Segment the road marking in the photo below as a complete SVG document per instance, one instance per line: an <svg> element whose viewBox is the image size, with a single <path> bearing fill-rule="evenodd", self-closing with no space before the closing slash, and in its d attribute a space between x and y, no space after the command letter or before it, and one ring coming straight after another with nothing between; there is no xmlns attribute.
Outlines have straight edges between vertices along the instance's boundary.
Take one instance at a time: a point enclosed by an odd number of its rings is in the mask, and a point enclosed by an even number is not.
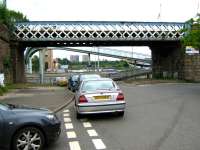
<svg viewBox="0 0 200 150"><path fill-rule="evenodd" d="M69 142L70 150L81 150L80 146L78 141L71 141L73 142Z"/></svg>
<svg viewBox="0 0 200 150"><path fill-rule="evenodd" d="M67 122L71 122L71 118L64 118L64 122L67 123Z"/></svg>
<svg viewBox="0 0 200 150"><path fill-rule="evenodd" d="M100 149L106 149L106 147L102 140L100 139L92 139L93 145L94 143L95 148L99 150Z"/></svg>
<svg viewBox="0 0 200 150"><path fill-rule="evenodd" d="M73 129L73 124L71 123L65 123L66 130L67 129Z"/></svg>
<svg viewBox="0 0 200 150"><path fill-rule="evenodd" d="M91 137L98 136L97 132L93 129L91 130L87 130L88 135Z"/></svg>
<svg viewBox="0 0 200 150"><path fill-rule="evenodd" d="M64 117L69 117L71 115L68 113L63 114Z"/></svg>
<svg viewBox="0 0 200 150"><path fill-rule="evenodd" d="M86 128L92 127L91 123L89 122L83 122L83 126Z"/></svg>
<svg viewBox="0 0 200 150"><path fill-rule="evenodd" d="M67 113L69 112L69 109L67 109L62 112Z"/></svg>
<svg viewBox="0 0 200 150"><path fill-rule="evenodd" d="M70 132L66 132L68 138L76 138L77 137L75 132L73 131L68 131Z"/></svg>

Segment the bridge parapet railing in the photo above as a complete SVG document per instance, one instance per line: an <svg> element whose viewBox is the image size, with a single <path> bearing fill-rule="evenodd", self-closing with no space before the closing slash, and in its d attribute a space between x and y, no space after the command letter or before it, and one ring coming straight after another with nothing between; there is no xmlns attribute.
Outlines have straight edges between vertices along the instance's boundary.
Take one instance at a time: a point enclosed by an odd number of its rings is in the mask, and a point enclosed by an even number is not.
<svg viewBox="0 0 200 150"><path fill-rule="evenodd" d="M17 39L23 41L33 41L37 40L42 41L48 40L53 41L51 40L64 41L62 40L69 41L84 41L89 40L93 41L98 40L102 41L107 40L165 40L176 40L180 39L183 35L181 31L184 27L186 23L166 22L93 22L89 21L77 22L55 22L57 21L43 22L32 21L30 22L20 22L15 24L15 28L13 32Z"/></svg>

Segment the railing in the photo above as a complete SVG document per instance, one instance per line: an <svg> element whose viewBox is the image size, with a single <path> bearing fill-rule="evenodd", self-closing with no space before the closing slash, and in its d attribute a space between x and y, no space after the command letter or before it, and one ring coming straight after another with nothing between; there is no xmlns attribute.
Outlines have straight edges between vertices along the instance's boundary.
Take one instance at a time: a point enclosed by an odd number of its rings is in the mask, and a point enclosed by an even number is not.
<svg viewBox="0 0 200 150"><path fill-rule="evenodd" d="M148 40L152 41L156 40L179 40L182 38L183 34L181 31L186 24L185 23L167 22L92 22L88 21L78 22L55 22L57 21L43 22L32 21L30 22L24 22L16 23L13 32L16 37L18 41L109 41L125 41L136 40L134 41L143 40Z"/></svg>
<svg viewBox="0 0 200 150"><path fill-rule="evenodd" d="M103 77L110 78L117 81L120 80L122 80L133 77L138 78L136 77L151 78L152 71L151 70L147 70L137 69L135 70L129 70L121 71L117 73L99 73L101 76ZM47 84L55 84L55 81L56 77L68 77L72 72L70 73L52 73L46 73L44 79L44 83ZM40 83L40 75L38 74L26 74L27 82L32 83ZM82 72L85 73L93 73L98 74L98 73L99 72ZM77 74L81 73L79 72L77 72ZM76 72L73 72L74 75Z"/></svg>

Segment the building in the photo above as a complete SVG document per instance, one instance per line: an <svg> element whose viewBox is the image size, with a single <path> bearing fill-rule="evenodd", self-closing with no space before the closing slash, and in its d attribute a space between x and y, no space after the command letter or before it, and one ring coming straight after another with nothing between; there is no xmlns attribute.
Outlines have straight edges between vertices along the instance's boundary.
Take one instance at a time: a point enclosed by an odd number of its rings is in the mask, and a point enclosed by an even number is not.
<svg viewBox="0 0 200 150"><path fill-rule="evenodd" d="M45 70L48 71L52 71L54 67L53 60L53 50L51 49L47 49L45 52L45 56L44 60L45 64Z"/></svg>
<svg viewBox="0 0 200 150"><path fill-rule="evenodd" d="M87 55L82 55L82 62L88 62L89 60L89 56Z"/></svg>
<svg viewBox="0 0 200 150"><path fill-rule="evenodd" d="M79 62L79 55L70 55L70 61L73 62Z"/></svg>

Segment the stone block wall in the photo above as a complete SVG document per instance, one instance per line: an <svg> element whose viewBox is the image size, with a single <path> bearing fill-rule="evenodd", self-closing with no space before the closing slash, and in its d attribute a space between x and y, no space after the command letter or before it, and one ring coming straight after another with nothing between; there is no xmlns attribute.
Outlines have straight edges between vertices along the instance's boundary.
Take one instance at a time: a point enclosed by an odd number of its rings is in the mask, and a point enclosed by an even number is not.
<svg viewBox="0 0 200 150"><path fill-rule="evenodd" d="M200 82L200 55L185 55L184 62L184 79L187 80L191 81Z"/></svg>

